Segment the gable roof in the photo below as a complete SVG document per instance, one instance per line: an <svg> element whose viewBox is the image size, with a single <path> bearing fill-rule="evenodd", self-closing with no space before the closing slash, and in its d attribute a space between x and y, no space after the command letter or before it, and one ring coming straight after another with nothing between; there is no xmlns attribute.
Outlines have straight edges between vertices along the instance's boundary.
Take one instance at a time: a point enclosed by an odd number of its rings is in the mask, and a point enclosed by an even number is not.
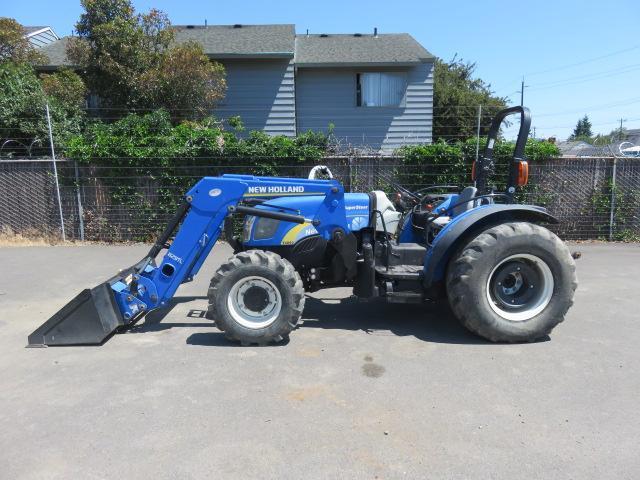
<svg viewBox="0 0 640 480"><path fill-rule="evenodd" d="M66 49L68 42L71 37L67 36L45 45L39 48L39 51L45 55L48 60L46 64L37 66L38 69L47 70L55 69L62 66L66 66L68 67L72 66L66 55Z"/></svg>
<svg viewBox="0 0 640 480"><path fill-rule="evenodd" d="M201 45L208 56L214 58L251 57L253 56L278 58L279 57L292 58L294 54L295 40L295 26L291 24L277 24L275 25L212 25L208 26L198 25L180 25L174 26L176 33L176 41L179 43L187 41L195 41Z"/></svg>
<svg viewBox="0 0 640 480"><path fill-rule="evenodd" d="M24 33L24 37L29 40L31 45L37 48L55 41L60 39L53 29L49 26L22 26Z"/></svg>
<svg viewBox="0 0 640 480"><path fill-rule="evenodd" d="M368 34L295 35L295 25L287 24L270 25L174 25L176 42L194 41L200 44L208 56L214 59L237 58L294 58L295 63L301 67L361 66L409 66L431 61L436 58L407 33L374 35ZM42 70L54 69L60 66L72 66L66 56L66 47L70 37L64 38L43 46L39 50L50 59Z"/></svg>
<svg viewBox="0 0 640 480"><path fill-rule="evenodd" d="M391 66L412 65L432 61L435 57L418 43L411 35L404 33L398 34L381 34L377 35L361 34L299 35L296 38L296 48L295 63L300 67L327 66L364 66L368 65Z"/></svg>
<svg viewBox="0 0 640 480"><path fill-rule="evenodd" d="M602 146L594 146L584 141L568 140L559 142L556 144L563 156L577 157L584 156L599 156L606 154Z"/></svg>
<svg viewBox="0 0 640 480"><path fill-rule="evenodd" d="M22 29L23 27L24 31L27 36L36 32L50 27L46 26L24 26L23 24Z"/></svg>

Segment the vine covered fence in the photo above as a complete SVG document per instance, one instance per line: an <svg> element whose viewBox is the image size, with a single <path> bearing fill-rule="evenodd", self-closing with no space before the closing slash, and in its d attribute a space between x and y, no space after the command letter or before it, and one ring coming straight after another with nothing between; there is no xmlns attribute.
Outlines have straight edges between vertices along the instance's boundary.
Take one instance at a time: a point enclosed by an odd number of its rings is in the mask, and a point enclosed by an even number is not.
<svg viewBox="0 0 640 480"><path fill-rule="evenodd" d="M350 192L363 192L379 189L392 193L394 182L412 190L441 183L464 185L470 183L470 167L458 158L432 165L408 164L401 156L332 156L313 162L301 162L297 159L276 158L176 158L171 167L156 166L153 157L131 164L124 158L99 166L81 165L71 160L56 160L60 199L59 205L52 159L0 160L0 229L5 232L56 239L63 236L68 240L109 241L149 241L160 231L173 212L181 195L199 178L227 173L306 177L313 164L326 164ZM529 185L519 195L519 201L545 206L561 223L553 228L564 240L596 239L626 241L640 241L640 160L625 158L563 158L531 162Z"/></svg>

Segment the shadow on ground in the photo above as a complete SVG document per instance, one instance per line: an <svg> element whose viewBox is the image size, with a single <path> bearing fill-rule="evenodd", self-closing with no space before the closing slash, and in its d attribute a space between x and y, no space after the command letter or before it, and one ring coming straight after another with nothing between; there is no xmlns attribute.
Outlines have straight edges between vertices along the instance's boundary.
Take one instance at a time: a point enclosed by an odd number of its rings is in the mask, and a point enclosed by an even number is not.
<svg viewBox="0 0 640 480"><path fill-rule="evenodd" d="M303 328L339 329L346 330L361 330L369 334L380 332L389 332L398 336L413 336L421 340L436 343L463 344L488 344L491 343L470 333L458 322L445 302L430 302L426 304L392 304L381 299L362 302L353 297L341 299L328 299L308 297L305 304Z"/></svg>
<svg viewBox="0 0 640 480"><path fill-rule="evenodd" d="M135 325L127 330L127 333L137 333L154 332L166 330L176 327L208 327L213 326L213 323L205 317L203 310L190 310L185 318L201 319L203 321L197 322L162 322L168 314L172 312L175 307L180 304L200 300L207 300L207 296L178 296L172 298L167 307L155 310L147 314L144 318L144 322Z"/></svg>
<svg viewBox="0 0 640 480"><path fill-rule="evenodd" d="M310 328L361 331L371 335L380 332L389 332L398 336L413 336L421 340L434 343L488 345L492 343L469 332L457 321L446 302L432 302L425 304L393 304L380 299L363 302L351 297L341 299L308 297L305 302L302 329ZM206 296L184 296L174 298L166 308L149 313L145 318L144 322L129 329L129 333L155 332L180 327L204 327L215 329L211 332L194 333L187 338L187 344L201 346L237 346L237 344L228 340L223 333L216 330L214 324L204 316L205 312L201 310L190 310L185 318L202 319L197 322L162 322L165 318L178 304L200 300L206 300ZM538 341L548 341L550 337L545 337ZM288 340L277 345L286 345Z"/></svg>

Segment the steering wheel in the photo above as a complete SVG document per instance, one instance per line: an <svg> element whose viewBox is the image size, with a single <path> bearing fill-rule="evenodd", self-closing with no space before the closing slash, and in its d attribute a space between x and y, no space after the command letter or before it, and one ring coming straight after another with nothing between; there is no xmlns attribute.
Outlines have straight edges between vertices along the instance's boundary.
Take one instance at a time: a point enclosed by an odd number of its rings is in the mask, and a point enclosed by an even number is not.
<svg viewBox="0 0 640 480"><path fill-rule="evenodd" d="M436 203L445 199L449 193L430 193L434 190L445 190L459 192L461 188L457 185L438 185L434 186L426 187L413 192L415 195L419 197L419 201L414 208L414 211L418 213L430 212L431 209L425 207L430 203Z"/></svg>

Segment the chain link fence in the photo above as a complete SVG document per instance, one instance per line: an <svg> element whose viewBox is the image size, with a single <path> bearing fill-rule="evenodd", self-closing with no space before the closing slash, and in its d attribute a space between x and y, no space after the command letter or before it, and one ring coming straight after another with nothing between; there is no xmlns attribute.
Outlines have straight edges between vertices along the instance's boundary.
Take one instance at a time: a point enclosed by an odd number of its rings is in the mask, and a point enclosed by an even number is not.
<svg viewBox="0 0 640 480"><path fill-rule="evenodd" d="M153 158L143 162L145 166L128 166L126 159L116 159L112 165L91 166L79 165L71 160L57 160L61 213L56 190L53 163L50 159L0 160L0 228L5 232L55 239L60 238L64 229L66 239L115 242L124 241L149 241L164 227L184 192L200 178L228 173L306 177L313 164L292 159L253 158L249 161L225 158L176 159L171 169L154 166ZM625 241L640 241L640 159L622 158L580 158L556 158L531 164L529 185L517 196L520 202L544 206L561 221L554 229L563 239L572 240L599 239ZM470 183L470 166L461 165L459 159L452 159L450 164L428 165L406 165L401 157L377 156L334 156L322 160L349 192L367 192L377 188L392 193L396 183L413 190L440 183L443 177L460 186Z"/></svg>

